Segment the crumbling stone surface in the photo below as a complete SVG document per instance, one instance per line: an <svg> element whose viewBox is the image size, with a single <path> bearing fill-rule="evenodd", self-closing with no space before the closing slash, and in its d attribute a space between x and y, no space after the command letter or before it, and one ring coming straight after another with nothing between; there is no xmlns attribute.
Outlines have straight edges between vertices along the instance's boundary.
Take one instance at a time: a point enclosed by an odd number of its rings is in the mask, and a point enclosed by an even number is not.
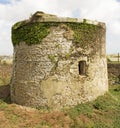
<svg viewBox="0 0 120 128"><path fill-rule="evenodd" d="M99 96L104 94L108 89L107 66L105 48L105 25L98 22L94 24L98 26L98 33L90 33L97 38L94 38L79 34L78 36L85 36L84 40L88 41L88 45L83 47L74 41L75 35L75 31L68 26L66 22L70 22L70 23L74 21L74 24L80 25L82 24L77 24L82 21L78 19L71 19L59 18L53 15L44 14L43 12L37 12L33 17L26 22L26 24L36 22L43 23L47 23L47 21L51 21L49 33L46 37L42 39L41 43L29 45L24 41L19 42L19 44L14 45L14 54L13 73L11 83L11 100L16 103L27 106L36 107L48 107L56 109L59 109L63 107L68 107L72 106L92 100ZM55 20L61 24L53 26ZM86 25L92 24L94 23L89 21L84 23ZM81 70L82 66L84 69L84 75ZM86 63L82 64L83 60ZM20 27L25 27L25 24L22 26ZM93 44L89 43L93 41ZM18 31L19 27L16 31Z"/></svg>

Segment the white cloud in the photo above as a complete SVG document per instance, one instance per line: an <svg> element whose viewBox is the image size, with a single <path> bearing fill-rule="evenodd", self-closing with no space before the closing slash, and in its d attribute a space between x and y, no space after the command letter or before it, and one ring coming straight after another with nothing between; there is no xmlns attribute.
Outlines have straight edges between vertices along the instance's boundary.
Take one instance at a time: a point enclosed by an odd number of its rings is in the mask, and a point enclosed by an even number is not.
<svg viewBox="0 0 120 128"><path fill-rule="evenodd" d="M0 4L0 31L1 35L0 38L0 54L12 54L11 32L11 27L15 22L29 18L29 16L39 10L48 13L55 14L60 16L73 17L79 17L94 20L102 21L106 23L107 27L107 52L120 52L120 39L119 35L120 31L120 14L119 16L120 10L120 2L119 2L116 0L68 0L51 0L53 1L47 0L11 0L11 4Z"/></svg>

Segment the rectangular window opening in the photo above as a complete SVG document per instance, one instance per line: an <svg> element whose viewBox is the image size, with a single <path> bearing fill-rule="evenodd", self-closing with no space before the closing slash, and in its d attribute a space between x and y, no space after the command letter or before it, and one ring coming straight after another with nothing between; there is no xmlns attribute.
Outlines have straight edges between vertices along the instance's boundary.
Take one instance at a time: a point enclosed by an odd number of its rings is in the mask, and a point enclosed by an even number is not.
<svg viewBox="0 0 120 128"><path fill-rule="evenodd" d="M86 75L86 61L82 60L83 61L79 61L78 67L79 71L79 75Z"/></svg>

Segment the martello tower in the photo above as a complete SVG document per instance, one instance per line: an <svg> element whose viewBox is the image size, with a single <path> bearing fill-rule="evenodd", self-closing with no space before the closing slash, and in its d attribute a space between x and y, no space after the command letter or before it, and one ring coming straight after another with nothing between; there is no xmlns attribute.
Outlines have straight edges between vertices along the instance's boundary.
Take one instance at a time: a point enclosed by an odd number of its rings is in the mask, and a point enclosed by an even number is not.
<svg viewBox="0 0 120 128"><path fill-rule="evenodd" d="M102 95L108 90L107 65L106 59L105 44L105 30L106 32L105 24L100 22L85 20L87 19L65 18L60 18L54 15L46 14L42 12L36 12L30 19L16 23L12 28L12 40L14 47L14 54L13 73L11 83L11 100L16 103L27 106L40 107L61 108L65 106L73 106L80 103L90 101L96 98L97 96Z"/></svg>

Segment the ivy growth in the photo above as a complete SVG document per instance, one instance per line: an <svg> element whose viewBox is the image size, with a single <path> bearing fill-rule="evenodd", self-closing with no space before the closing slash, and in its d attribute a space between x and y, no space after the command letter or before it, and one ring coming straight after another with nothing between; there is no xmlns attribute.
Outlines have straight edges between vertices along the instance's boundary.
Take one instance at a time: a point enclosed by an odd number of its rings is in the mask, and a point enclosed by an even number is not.
<svg viewBox="0 0 120 128"><path fill-rule="evenodd" d="M28 45L40 43L42 40L44 38L49 34L50 30L49 31L50 26L49 24L43 23L31 23L27 24L23 26L16 29L15 28L14 26L12 29L12 39L13 45L19 44L21 42L26 42Z"/></svg>
<svg viewBox="0 0 120 128"><path fill-rule="evenodd" d="M13 45L19 44L21 42L25 42L29 45L41 43L44 37L45 38L50 32L50 28L53 27L57 27L64 24L70 28L72 31L73 29L74 35L73 43L74 42L82 47L86 47L85 46L90 44L94 42L99 34L100 28L100 26L91 24L87 24L85 20L83 23L71 22L63 22L65 23L59 22L43 22L27 23L25 25L25 23L21 25L21 23L19 22L12 27L12 39Z"/></svg>
<svg viewBox="0 0 120 128"><path fill-rule="evenodd" d="M100 35L100 31L102 30L99 30L103 27L92 24L87 24L86 21L82 23L67 23L67 24L74 32L74 42L80 46L84 48L85 46L90 45L94 43L96 41L97 37L98 36Z"/></svg>

